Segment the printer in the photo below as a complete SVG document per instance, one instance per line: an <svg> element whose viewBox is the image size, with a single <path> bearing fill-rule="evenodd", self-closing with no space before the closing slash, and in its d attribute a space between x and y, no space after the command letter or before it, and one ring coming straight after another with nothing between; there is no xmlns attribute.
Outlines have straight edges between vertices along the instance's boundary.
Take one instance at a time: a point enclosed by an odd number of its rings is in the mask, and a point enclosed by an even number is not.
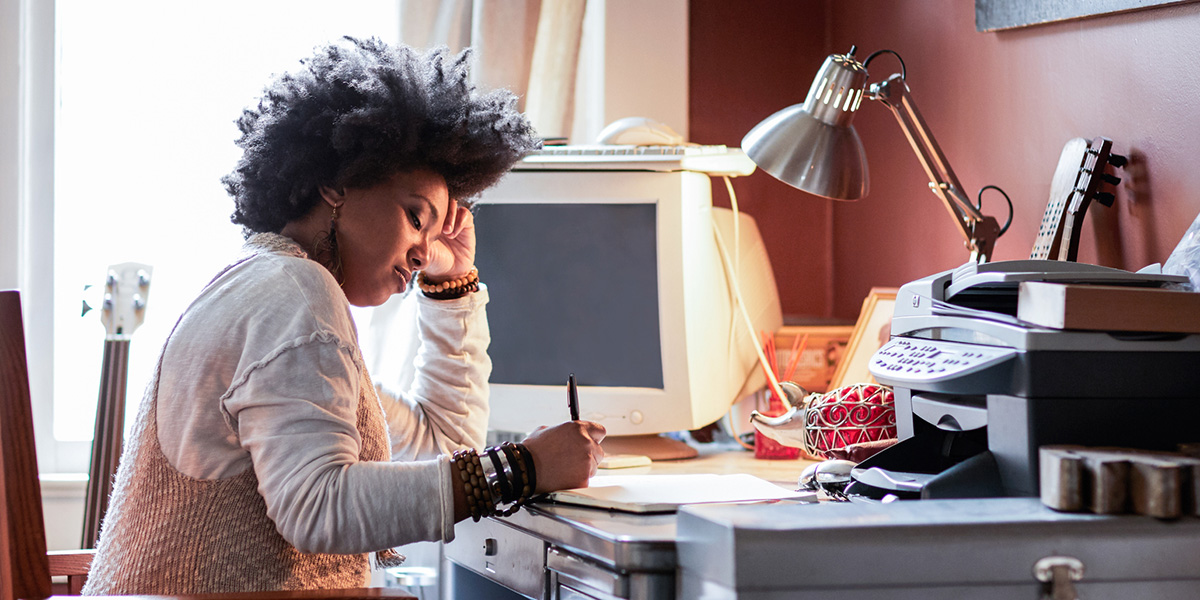
<svg viewBox="0 0 1200 600"><path fill-rule="evenodd" d="M1186 286L1187 278L1154 273L1133 272L1080 263L1046 260L1017 260L967 265L907 283L898 292L891 327L891 339L873 355L869 369L875 379L894 388L898 443L855 466L847 493L876 498L958 498L1038 495L1038 447L1052 443L1173 450L1181 443L1200 441L1200 334L1053 329L1032 325L1016 319L1020 284L1028 281L1154 287Z"/></svg>

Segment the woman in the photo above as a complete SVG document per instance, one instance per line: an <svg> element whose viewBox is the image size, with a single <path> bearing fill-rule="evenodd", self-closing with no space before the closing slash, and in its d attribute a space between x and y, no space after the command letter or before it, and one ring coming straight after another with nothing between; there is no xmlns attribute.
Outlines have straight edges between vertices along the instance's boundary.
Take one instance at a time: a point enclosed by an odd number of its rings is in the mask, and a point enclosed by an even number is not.
<svg viewBox="0 0 1200 600"><path fill-rule="evenodd" d="M419 540L451 540L455 521L513 510L534 493L586 485L601 457L602 426L573 421L532 433L522 444L482 450L487 420L487 292L474 268L474 222L465 202L491 185L538 142L507 91L478 95L467 82L466 52L447 63L444 51L426 53L348 38L318 51L299 71L278 77L239 121L243 157L224 183L237 204L232 220L246 232L245 255L214 278L181 317L169 337L124 452L87 587L87 594L171 594L363 586L369 579L368 553ZM420 295L416 331L421 343L413 386L399 399L374 386L363 364L349 305L374 306L405 290Z"/></svg>

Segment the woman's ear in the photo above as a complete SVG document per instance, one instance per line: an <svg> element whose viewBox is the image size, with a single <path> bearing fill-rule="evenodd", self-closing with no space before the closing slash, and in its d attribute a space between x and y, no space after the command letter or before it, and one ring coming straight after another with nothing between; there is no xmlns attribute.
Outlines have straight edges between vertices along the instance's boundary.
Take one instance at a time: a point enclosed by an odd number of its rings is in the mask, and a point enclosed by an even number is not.
<svg viewBox="0 0 1200 600"><path fill-rule="evenodd" d="M321 195L325 202L332 207L337 207L341 206L345 199L345 193L344 189L339 190L326 186L320 186L319 189Z"/></svg>

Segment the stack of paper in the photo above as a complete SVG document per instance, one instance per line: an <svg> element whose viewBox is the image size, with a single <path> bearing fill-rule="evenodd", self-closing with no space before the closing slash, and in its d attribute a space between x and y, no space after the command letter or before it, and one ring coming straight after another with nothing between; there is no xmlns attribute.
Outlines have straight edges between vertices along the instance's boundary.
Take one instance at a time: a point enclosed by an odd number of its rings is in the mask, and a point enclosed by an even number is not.
<svg viewBox="0 0 1200 600"><path fill-rule="evenodd" d="M806 491L792 491L749 474L718 475L714 474L647 474L631 475L597 476L590 480L589 487L555 492L548 497L555 502L640 513L653 512L674 512L681 506L689 504L772 501L783 500L816 501L816 493Z"/></svg>

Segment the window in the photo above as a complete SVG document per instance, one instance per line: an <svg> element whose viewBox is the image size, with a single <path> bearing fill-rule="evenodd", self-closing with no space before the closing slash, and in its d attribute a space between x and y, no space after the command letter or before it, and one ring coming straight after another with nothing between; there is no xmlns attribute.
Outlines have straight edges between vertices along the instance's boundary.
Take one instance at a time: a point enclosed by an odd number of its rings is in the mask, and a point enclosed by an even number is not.
<svg viewBox="0 0 1200 600"><path fill-rule="evenodd" d="M336 3L308 0L165 2L158 0L59 0L56 11L58 48L57 86L58 106L55 127L55 206L53 223L54 329L53 439L78 451L62 452L51 470L86 472L101 370L104 330L95 311L79 317L86 283L102 288L108 265L126 262L146 263L154 267L145 322L132 337L129 356L127 426L131 425L157 355L177 317L206 282L234 256L241 244L241 229L228 221L234 205L219 182L240 157L235 122L243 107L254 104L271 74L295 69L315 46L344 35L373 36L395 43L400 28L396 1L376 0Z"/></svg>
<svg viewBox="0 0 1200 600"><path fill-rule="evenodd" d="M400 36L401 0L206 0L202 2L163 2L159 0L0 0L0 58L22 70L0 68L0 83L18 90L18 100L0 102L0 179L0 287L23 290L39 461L42 472L86 473L101 368L104 331L95 312L79 317L84 285L102 285L109 264L143 262L154 267L145 324L133 335L129 364L127 421L130 425L164 339L189 300L240 247L240 230L228 221L233 205L219 182L239 158L234 121L243 107L255 102L270 74L293 69L317 45L343 35L375 36L392 43ZM686 133L686 0L590 0L589 11L598 11L590 35L592 66L584 96L589 106L575 110L588 119L581 141L589 141L608 122L631 114L655 117Z"/></svg>

